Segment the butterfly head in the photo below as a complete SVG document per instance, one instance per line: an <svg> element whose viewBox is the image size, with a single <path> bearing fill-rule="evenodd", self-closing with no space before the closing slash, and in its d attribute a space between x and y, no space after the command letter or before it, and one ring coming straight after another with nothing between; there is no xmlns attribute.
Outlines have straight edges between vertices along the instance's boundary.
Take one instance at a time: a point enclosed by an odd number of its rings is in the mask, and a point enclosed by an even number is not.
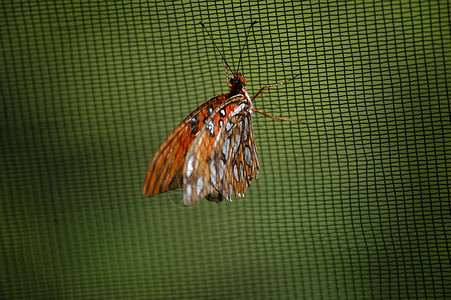
<svg viewBox="0 0 451 300"><path fill-rule="evenodd" d="M246 80L242 75L242 74L238 72L231 78L229 83L230 91L229 95L235 95L240 93L246 86Z"/></svg>
<svg viewBox="0 0 451 300"><path fill-rule="evenodd" d="M230 82L231 86L240 84L246 86L246 80L242 75L242 74L238 72L231 78Z"/></svg>

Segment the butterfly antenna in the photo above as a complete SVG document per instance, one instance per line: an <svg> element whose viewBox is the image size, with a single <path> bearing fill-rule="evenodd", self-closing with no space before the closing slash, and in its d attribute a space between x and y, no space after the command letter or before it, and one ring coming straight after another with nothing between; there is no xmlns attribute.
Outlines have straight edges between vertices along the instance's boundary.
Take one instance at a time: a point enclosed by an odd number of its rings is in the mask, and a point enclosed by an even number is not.
<svg viewBox="0 0 451 300"><path fill-rule="evenodd" d="M225 63L232 73L233 73L233 71L231 67L228 64L224 56L219 48L213 39L211 35L203 21L200 21L200 23L204 28L209 36L209 37L218 51L222 58Z"/></svg>
<svg viewBox="0 0 451 300"><path fill-rule="evenodd" d="M231 89L232 85L230 83L228 75L228 71L227 66L225 61L223 59L223 65L225 69L226 77L227 84Z"/></svg>
<svg viewBox="0 0 451 300"><path fill-rule="evenodd" d="M254 26L253 25L260 22L257 20L255 20L250 26L247 30L245 34L245 42L243 46L240 51L240 55L238 65L237 70L238 72L241 64L242 58L242 56L243 52L246 46L247 46L250 29Z"/></svg>

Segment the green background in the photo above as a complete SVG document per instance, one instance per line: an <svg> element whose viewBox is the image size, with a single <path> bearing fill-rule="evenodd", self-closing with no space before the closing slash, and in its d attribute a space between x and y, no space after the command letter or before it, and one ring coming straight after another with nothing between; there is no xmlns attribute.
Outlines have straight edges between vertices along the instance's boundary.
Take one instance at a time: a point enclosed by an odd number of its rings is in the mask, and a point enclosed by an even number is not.
<svg viewBox="0 0 451 300"><path fill-rule="evenodd" d="M0 298L83 299L121 298L324 299L371 299L442 298L451 294L449 162L451 154L450 96L451 74L450 10L448 1L419 1L271 2L89 1L2 1L0 12L1 73L0 244L1 253ZM148 165L163 139L198 105L217 94L227 92L224 70L219 56L198 21L204 20L233 69L237 66L245 29L257 18L261 22L252 29L240 71L246 76L250 95L266 84L284 81L301 71L303 75L287 85L266 90L255 101L256 108L277 116L308 121L308 125L276 121L254 114L253 123L261 167L259 180L253 183L243 198L219 205L203 200L191 208L181 206L181 190L146 199L140 192Z"/></svg>

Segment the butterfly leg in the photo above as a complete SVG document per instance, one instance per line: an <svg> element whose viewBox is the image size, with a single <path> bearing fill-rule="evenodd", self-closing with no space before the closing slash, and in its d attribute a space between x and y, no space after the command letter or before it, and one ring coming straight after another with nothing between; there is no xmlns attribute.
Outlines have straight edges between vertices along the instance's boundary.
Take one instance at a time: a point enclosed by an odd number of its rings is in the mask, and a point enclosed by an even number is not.
<svg viewBox="0 0 451 300"><path fill-rule="evenodd" d="M266 85L262 87L261 88L252 98L251 100L253 101L263 90L270 87L282 85L287 83L293 80L302 74L303 73L300 73L290 79L289 79L284 82L274 84Z"/></svg>

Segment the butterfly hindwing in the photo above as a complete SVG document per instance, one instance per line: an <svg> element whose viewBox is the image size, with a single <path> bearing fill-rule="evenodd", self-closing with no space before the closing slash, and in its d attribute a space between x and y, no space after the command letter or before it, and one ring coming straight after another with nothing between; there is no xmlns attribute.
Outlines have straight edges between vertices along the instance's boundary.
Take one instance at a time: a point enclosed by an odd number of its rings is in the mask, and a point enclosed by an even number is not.
<svg viewBox="0 0 451 300"><path fill-rule="evenodd" d="M259 164L252 131L251 112L249 104L242 95L238 95L228 99L214 111L206 121L205 125L193 141L187 152L183 173L184 181L183 185L184 193L184 204L190 205L207 196L211 199L220 201L224 194L229 201L232 194L239 196L243 194L248 187L252 179L257 176Z"/></svg>
<svg viewBox="0 0 451 300"><path fill-rule="evenodd" d="M219 141L214 150L213 158L217 166L217 180L216 189L228 199L231 200L231 195L242 196L249 186L253 178L258 178L259 162L253 134L251 119L251 114L246 111L238 114L230 118L228 122L230 130L228 132L226 127L225 136Z"/></svg>

